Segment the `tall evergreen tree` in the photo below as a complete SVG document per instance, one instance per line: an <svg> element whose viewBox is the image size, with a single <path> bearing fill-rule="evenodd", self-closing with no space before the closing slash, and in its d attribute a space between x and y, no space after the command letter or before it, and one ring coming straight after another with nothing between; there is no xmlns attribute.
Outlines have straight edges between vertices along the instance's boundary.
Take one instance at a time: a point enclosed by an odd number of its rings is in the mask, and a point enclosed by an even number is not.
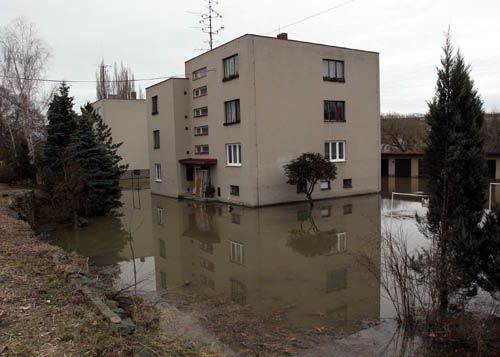
<svg viewBox="0 0 500 357"><path fill-rule="evenodd" d="M108 214L120 206L121 189L119 185L119 180L122 173L117 163L120 159L115 152L103 143L93 126L96 120L95 116L95 112L91 106L89 105L81 108L82 114L77 121L77 129L72 137L71 153L70 156L74 162L78 163L85 175L85 180L84 189L80 197L82 213L88 216ZM114 147L111 140L106 143L111 147Z"/></svg>
<svg viewBox="0 0 500 357"><path fill-rule="evenodd" d="M65 83L61 83L58 93L55 94L50 103L47 115L48 122L47 131L47 140L44 147L43 162L44 160L44 182L51 193L53 192L56 184L63 180L63 160L66 154L66 151L70 143L72 135L76 128L76 114L73 109L73 97L69 97L69 87Z"/></svg>
<svg viewBox="0 0 500 357"><path fill-rule="evenodd" d="M470 76L470 69L460 52L455 53L448 33L443 48L444 53L437 73L438 77L435 97L429 104L429 110L426 119L431 128L424 159L429 177L429 207L427 215L427 229L435 243L437 262L436 267L439 307L441 312L445 312L448 307L450 294L460 288L469 287L472 282L472 274L468 274L463 268L461 259L468 254L475 254L474 248L477 244L479 225L483 216L487 187L487 176L485 156L483 149L483 130L484 114L481 100Z"/></svg>

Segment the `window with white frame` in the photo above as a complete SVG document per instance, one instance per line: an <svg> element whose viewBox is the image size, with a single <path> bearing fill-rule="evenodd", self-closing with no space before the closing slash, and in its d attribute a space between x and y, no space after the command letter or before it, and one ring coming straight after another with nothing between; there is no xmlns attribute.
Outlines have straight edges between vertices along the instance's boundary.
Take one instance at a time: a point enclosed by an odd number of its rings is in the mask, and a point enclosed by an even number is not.
<svg viewBox="0 0 500 357"><path fill-rule="evenodd" d="M241 100L237 99L236 100L226 101L225 104L225 121L224 125L234 124L236 123L240 123L240 101Z"/></svg>
<svg viewBox="0 0 500 357"><path fill-rule="evenodd" d="M196 80L201 78L206 77L207 73L207 68L205 67L202 68L197 70L193 72L193 80Z"/></svg>
<svg viewBox="0 0 500 357"><path fill-rule="evenodd" d="M341 82L345 81L344 70L344 61L335 60L327 59L323 59L323 79L327 81L341 81Z"/></svg>
<svg viewBox="0 0 500 357"><path fill-rule="evenodd" d="M231 79L236 78L239 76L238 66L239 64L239 59L237 54L236 54L223 60L224 73L224 77L223 80L226 81Z"/></svg>
<svg viewBox="0 0 500 357"><path fill-rule="evenodd" d="M209 152L209 146L208 144L204 144L202 145L195 145L195 154L208 154Z"/></svg>
<svg viewBox="0 0 500 357"><path fill-rule="evenodd" d="M208 125L204 125L206 126L199 126L194 128L194 134L195 136L199 136L208 135Z"/></svg>
<svg viewBox="0 0 500 357"><path fill-rule="evenodd" d="M194 117L198 117L207 116L208 114L208 107L201 107L199 108L195 108L193 111L193 115Z"/></svg>
<svg viewBox="0 0 500 357"><path fill-rule="evenodd" d="M345 161L346 159L346 142L344 141L330 141L325 143L325 158L331 162Z"/></svg>
<svg viewBox="0 0 500 357"><path fill-rule="evenodd" d="M226 165L229 166L241 166L241 144L239 143L235 143L233 144L226 144Z"/></svg>
<svg viewBox="0 0 500 357"><path fill-rule="evenodd" d="M208 95L207 94L207 86L202 86L204 87L200 87L193 90L193 97L196 98L204 96Z"/></svg>
<svg viewBox="0 0 500 357"><path fill-rule="evenodd" d="M347 249L347 233L345 232L339 232L341 233L337 233L337 252L345 252Z"/></svg>
<svg viewBox="0 0 500 357"><path fill-rule="evenodd" d="M157 182L161 182L162 180L161 165L156 163L154 164L155 172L155 181Z"/></svg>
<svg viewBox="0 0 500 357"><path fill-rule="evenodd" d="M230 261L236 263L243 265L244 263L244 245L240 243L232 241L230 243Z"/></svg>
<svg viewBox="0 0 500 357"><path fill-rule="evenodd" d="M161 207L157 207L157 220L159 225L163 225L164 221L164 209Z"/></svg>

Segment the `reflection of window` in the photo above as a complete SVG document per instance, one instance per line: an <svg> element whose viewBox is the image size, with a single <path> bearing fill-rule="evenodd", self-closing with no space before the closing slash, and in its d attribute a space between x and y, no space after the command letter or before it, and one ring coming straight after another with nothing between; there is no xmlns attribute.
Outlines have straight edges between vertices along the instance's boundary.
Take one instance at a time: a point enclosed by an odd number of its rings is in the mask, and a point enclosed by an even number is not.
<svg viewBox="0 0 500 357"><path fill-rule="evenodd" d="M165 241L160 239L159 241L159 245L160 255L162 258L166 258L166 246Z"/></svg>
<svg viewBox="0 0 500 357"><path fill-rule="evenodd" d="M211 289L215 289L215 282L214 280L207 277L203 275L200 275L200 285L207 287L208 287Z"/></svg>
<svg viewBox="0 0 500 357"><path fill-rule="evenodd" d="M347 321L347 305L342 305L326 312L326 316L327 315L329 320L332 321Z"/></svg>
<svg viewBox="0 0 500 357"><path fill-rule="evenodd" d="M199 242L200 249L205 252L212 254L213 254L213 247L212 243L203 242Z"/></svg>
<svg viewBox="0 0 500 357"><path fill-rule="evenodd" d="M242 217L238 214L232 213L231 215L231 219L232 223L236 224L240 224L240 217Z"/></svg>
<svg viewBox="0 0 500 357"><path fill-rule="evenodd" d="M164 209L161 207L157 207L157 220L158 224L163 225L164 221Z"/></svg>
<svg viewBox="0 0 500 357"><path fill-rule="evenodd" d="M351 214L353 209L353 205L351 204L346 204L348 205L344 205L343 208L344 215Z"/></svg>
<svg viewBox="0 0 500 357"><path fill-rule="evenodd" d="M243 265L244 263L244 245L240 243L231 241L230 244L230 260L233 262Z"/></svg>
<svg viewBox="0 0 500 357"><path fill-rule="evenodd" d="M320 212L321 213L321 217L330 217L331 215L331 207L323 207Z"/></svg>
<svg viewBox="0 0 500 357"><path fill-rule="evenodd" d="M341 233L337 233L337 251L339 252L343 252L347 250L347 236L346 232L339 232Z"/></svg>
<svg viewBox="0 0 500 357"><path fill-rule="evenodd" d="M242 305L246 304L246 285L241 282L231 277L230 282L231 299L235 302Z"/></svg>
<svg viewBox="0 0 500 357"><path fill-rule="evenodd" d="M167 276L165 272L160 271L160 284L162 289L166 289L167 287Z"/></svg>
<svg viewBox="0 0 500 357"><path fill-rule="evenodd" d="M200 257L200 266L203 268L212 272L214 272L214 263L202 257Z"/></svg>
<svg viewBox="0 0 500 357"><path fill-rule="evenodd" d="M341 269L343 270L339 270L327 272L326 277L326 292L328 293L341 290L347 288L347 270L345 269Z"/></svg>

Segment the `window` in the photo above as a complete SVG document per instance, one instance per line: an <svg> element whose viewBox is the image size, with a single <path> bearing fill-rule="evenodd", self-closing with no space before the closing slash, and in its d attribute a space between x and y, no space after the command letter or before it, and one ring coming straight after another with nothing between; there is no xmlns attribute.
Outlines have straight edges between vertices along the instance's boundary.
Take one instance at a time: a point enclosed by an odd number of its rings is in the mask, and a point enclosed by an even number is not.
<svg viewBox="0 0 500 357"><path fill-rule="evenodd" d="M157 220L159 225L163 225L164 223L164 209L161 207L157 207Z"/></svg>
<svg viewBox="0 0 500 357"><path fill-rule="evenodd" d="M196 80L201 78L206 77L207 73L207 68L205 67L202 68L197 70L193 72L193 80Z"/></svg>
<svg viewBox="0 0 500 357"><path fill-rule="evenodd" d="M233 196L239 196L239 186L235 185L231 185L230 188L230 194Z"/></svg>
<svg viewBox="0 0 500 357"><path fill-rule="evenodd" d="M352 204L348 204L343 206L343 211L344 215L351 214L352 214L353 209L353 205Z"/></svg>
<svg viewBox="0 0 500 357"><path fill-rule="evenodd" d="M347 233L345 232L339 232L341 233L337 233L337 252L345 252L347 249Z"/></svg>
<svg viewBox="0 0 500 357"><path fill-rule="evenodd" d="M205 144L203 145L195 145L195 154L208 154L209 152L209 145Z"/></svg>
<svg viewBox="0 0 500 357"><path fill-rule="evenodd" d="M244 245L240 243L232 241L230 243L230 261L236 263L243 265L244 263Z"/></svg>
<svg viewBox="0 0 500 357"><path fill-rule="evenodd" d="M193 111L193 115L194 117L198 117L207 116L208 114L208 107L202 107L200 108L195 108Z"/></svg>
<svg viewBox="0 0 500 357"><path fill-rule="evenodd" d="M223 60L224 74L224 76L223 81L227 81L239 77L238 66L238 56L237 54Z"/></svg>
<svg viewBox="0 0 500 357"><path fill-rule="evenodd" d="M348 178L350 179L344 179L343 182L343 188L352 188L352 179Z"/></svg>
<svg viewBox="0 0 500 357"><path fill-rule="evenodd" d="M320 183L320 189L323 190L329 190L331 189L330 180L321 180Z"/></svg>
<svg viewBox="0 0 500 357"><path fill-rule="evenodd" d="M200 257L200 267L201 267L209 271L214 272L214 263L202 257Z"/></svg>
<svg viewBox="0 0 500 357"><path fill-rule="evenodd" d="M229 166L241 166L241 144L237 143L235 144L226 144L226 165Z"/></svg>
<svg viewBox="0 0 500 357"><path fill-rule="evenodd" d="M344 61L335 60L323 59L323 79L326 81L334 81L343 82L345 81L344 70Z"/></svg>
<svg viewBox="0 0 500 357"><path fill-rule="evenodd" d="M208 125L204 125L206 126L199 126L194 128L194 134L195 136L199 136L208 135Z"/></svg>
<svg viewBox="0 0 500 357"><path fill-rule="evenodd" d="M300 193L306 193L307 189L307 183L305 182L299 182L297 185L297 191L295 192Z"/></svg>
<svg viewBox="0 0 500 357"><path fill-rule="evenodd" d="M152 115L158 114L158 96L153 96L152 99Z"/></svg>
<svg viewBox="0 0 500 357"><path fill-rule="evenodd" d="M205 275L200 275L200 284L203 286L208 287L211 289L215 289L215 282L214 280L204 276Z"/></svg>
<svg viewBox="0 0 500 357"><path fill-rule="evenodd" d="M330 217L331 215L331 207L327 206L325 207L323 207L320 212L321 217L325 218L326 217Z"/></svg>
<svg viewBox="0 0 500 357"><path fill-rule="evenodd" d="M330 142L326 142L325 145L325 158L331 162L345 161L346 159L346 155L345 150L346 142L344 141L332 141Z"/></svg>
<svg viewBox="0 0 500 357"><path fill-rule="evenodd" d="M156 163L154 164L155 170L155 180L156 182L160 182L162 181L161 166L160 164L156 164Z"/></svg>
<svg viewBox="0 0 500 357"><path fill-rule="evenodd" d="M208 95L207 94L207 86L202 86L204 87L200 87L193 90L193 97L196 98L204 96Z"/></svg>
<svg viewBox="0 0 500 357"><path fill-rule="evenodd" d="M225 102L225 121L224 125L234 124L240 122L240 99L235 99L237 100L233 100Z"/></svg>
<svg viewBox="0 0 500 357"><path fill-rule="evenodd" d="M345 102L343 101L331 101L325 100L324 103L324 121L345 122Z"/></svg>
<svg viewBox="0 0 500 357"><path fill-rule="evenodd" d="M160 147L160 131L158 130L154 130L153 133L154 145L154 149L159 149Z"/></svg>
<svg viewBox="0 0 500 357"><path fill-rule="evenodd" d="M167 287L167 276L165 272L161 271L160 272L160 284L162 289L166 289Z"/></svg>

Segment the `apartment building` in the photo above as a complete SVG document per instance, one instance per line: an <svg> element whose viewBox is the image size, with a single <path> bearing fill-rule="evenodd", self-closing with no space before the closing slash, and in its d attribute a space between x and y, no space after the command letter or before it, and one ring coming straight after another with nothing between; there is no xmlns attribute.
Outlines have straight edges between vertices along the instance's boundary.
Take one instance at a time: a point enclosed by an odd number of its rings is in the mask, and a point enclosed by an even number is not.
<svg viewBox="0 0 500 357"><path fill-rule="evenodd" d="M337 166L337 180L320 182L312 196L316 199L380 192L379 53L289 40L286 34L281 34L276 38L247 34L185 62L186 78L173 78L146 88L147 115L152 193L175 197L213 197L220 201L250 206L259 206L303 200L305 196L295 187L287 184L283 166L304 152L321 152Z"/></svg>
<svg viewBox="0 0 500 357"><path fill-rule="evenodd" d="M145 122L146 118L146 101L143 99L117 99L112 96L107 99L102 99L92 103L93 108L100 114L104 121L111 129L113 141L116 143L123 142L117 152L122 158L120 165L128 164L128 169L122 178L137 177L149 177L148 147L147 126Z"/></svg>

